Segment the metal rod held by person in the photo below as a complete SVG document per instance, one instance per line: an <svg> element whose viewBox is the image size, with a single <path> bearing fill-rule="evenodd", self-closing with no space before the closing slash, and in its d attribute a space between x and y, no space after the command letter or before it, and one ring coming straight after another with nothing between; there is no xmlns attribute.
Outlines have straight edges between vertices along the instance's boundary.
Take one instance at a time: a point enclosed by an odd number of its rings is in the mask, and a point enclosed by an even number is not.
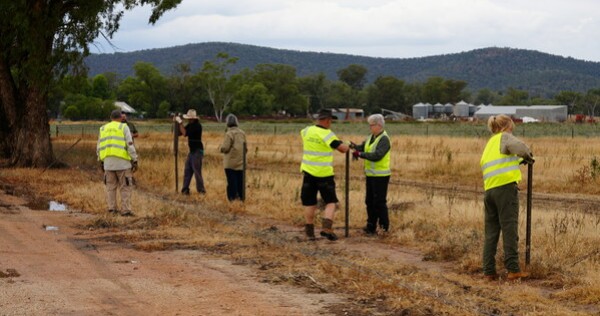
<svg viewBox="0 0 600 316"><path fill-rule="evenodd" d="M177 194L179 192L178 185L178 143L179 129L179 125L176 120L173 123L174 147L174 156L175 164L174 162L175 168L175 188Z"/></svg>
<svg viewBox="0 0 600 316"><path fill-rule="evenodd" d="M349 178L350 156L350 151L346 151L345 182L345 237L349 237Z"/></svg>
<svg viewBox="0 0 600 316"><path fill-rule="evenodd" d="M528 168L528 172L527 195L527 202L526 235L526 253L525 257L526 265L530 264L531 237L531 226L532 208L531 210L532 204L532 183L533 167L533 163L527 163Z"/></svg>

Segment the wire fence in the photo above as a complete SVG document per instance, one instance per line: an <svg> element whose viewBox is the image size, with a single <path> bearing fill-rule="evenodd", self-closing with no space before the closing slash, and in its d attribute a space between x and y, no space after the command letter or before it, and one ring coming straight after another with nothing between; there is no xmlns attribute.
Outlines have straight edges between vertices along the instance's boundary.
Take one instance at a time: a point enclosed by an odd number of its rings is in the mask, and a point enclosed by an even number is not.
<svg viewBox="0 0 600 316"><path fill-rule="evenodd" d="M480 123L473 123L455 122L451 123L425 122L393 122L386 124L385 130L392 135L448 136L453 137L490 137L486 124ZM585 123L581 124L573 123L534 123L532 124L517 124L513 133L517 136L524 137L565 137L569 138L582 137L600 137L600 127L596 124ZM275 123L263 122L243 122L239 125L246 133L255 134L271 134L276 135L295 134L311 123L301 122L279 122ZM80 135L84 137L92 135L98 135L99 129L104 123L99 122L95 123L87 122L85 123L54 123L50 125L50 133L52 137L58 137L64 135ZM369 129L365 122L337 122L332 125L331 129L338 135L369 134ZM146 121L142 122L134 122L139 133L173 133L173 124L166 122L155 122ZM213 122L202 122L203 130L210 132L224 132L226 128L225 124Z"/></svg>

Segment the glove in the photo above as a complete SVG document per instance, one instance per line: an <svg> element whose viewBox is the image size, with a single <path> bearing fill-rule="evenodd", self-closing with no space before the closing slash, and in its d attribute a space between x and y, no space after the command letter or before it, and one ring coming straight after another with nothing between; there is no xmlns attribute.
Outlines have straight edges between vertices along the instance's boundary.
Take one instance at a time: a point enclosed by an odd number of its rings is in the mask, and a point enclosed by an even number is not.
<svg viewBox="0 0 600 316"><path fill-rule="evenodd" d="M536 161L532 158L527 158L523 159L520 163L520 164L525 165L525 164L529 164L533 165L535 162Z"/></svg>
<svg viewBox="0 0 600 316"><path fill-rule="evenodd" d="M181 124L183 121L181 117L179 116L175 116L174 119L178 124Z"/></svg>
<svg viewBox="0 0 600 316"><path fill-rule="evenodd" d="M354 149L356 148L356 144L354 142L350 141L349 144L349 148Z"/></svg>
<svg viewBox="0 0 600 316"><path fill-rule="evenodd" d="M131 169L132 173L136 171L137 171L138 167L138 163L137 161L133 161L132 163L132 167Z"/></svg>
<svg viewBox="0 0 600 316"><path fill-rule="evenodd" d="M355 150L352 154L353 158L353 160L358 160L360 157L361 152L356 150L356 152Z"/></svg>
<svg viewBox="0 0 600 316"><path fill-rule="evenodd" d="M100 169L103 173L105 171L104 168L104 164L101 160L100 163Z"/></svg>

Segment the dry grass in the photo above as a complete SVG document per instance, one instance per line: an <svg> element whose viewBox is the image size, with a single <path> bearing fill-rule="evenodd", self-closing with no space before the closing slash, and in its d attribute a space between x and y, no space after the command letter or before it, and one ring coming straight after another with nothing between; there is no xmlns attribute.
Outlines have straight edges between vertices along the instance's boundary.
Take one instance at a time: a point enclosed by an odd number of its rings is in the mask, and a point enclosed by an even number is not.
<svg viewBox="0 0 600 316"><path fill-rule="evenodd" d="M585 212L585 204L566 207L554 202L534 207L531 271L535 280L527 285L493 285L476 280L481 271L482 225L482 183L478 160L487 139L439 137L392 136L394 174L388 197L392 227L392 231L387 237L362 241L383 247L387 245L420 249L424 260L450 263L453 272L443 277L424 271L417 266L400 264L385 257L358 255L322 244L308 244L297 241L303 222L299 193L301 178L298 168L302 149L298 135L249 135L247 203L227 203L225 191L226 182L218 149L222 135L217 133L205 133L204 138L206 149L203 172L208 192L204 197L193 193L189 198L175 193L174 158L171 135L147 134L136 140L140 158L140 170L136 175L138 190L132 199L138 217L131 219L114 218L106 215L101 172L95 171L95 137L84 139L73 149L63 155L63 160L77 167L66 170L0 170L0 177L14 183L28 183L35 194L52 197L84 212L98 215L88 225L147 251L182 248L200 249L218 255L228 256L233 262L258 266L268 282L297 284L319 291L339 291L353 295L367 314L373 310L386 314L554 314L595 313L597 309L585 307L600 304L600 212ZM537 138L524 140L534 149L535 159L534 192L591 199L600 191L595 162L600 139ZM352 162L349 191L351 235L355 236L365 221L362 162ZM336 153L335 162L341 210L345 207L343 201L345 156ZM59 157L78 137L61 137L53 141ZM521 251L524 251L525 220L523 200L520 222ZM187 146L181 139L179 159L179 174L181 178ZM360 141L364 135L340 135L346 140ZM335 227L343 226L343 212L338 212ZM500 254L498 267L503 267Z"/></svg>

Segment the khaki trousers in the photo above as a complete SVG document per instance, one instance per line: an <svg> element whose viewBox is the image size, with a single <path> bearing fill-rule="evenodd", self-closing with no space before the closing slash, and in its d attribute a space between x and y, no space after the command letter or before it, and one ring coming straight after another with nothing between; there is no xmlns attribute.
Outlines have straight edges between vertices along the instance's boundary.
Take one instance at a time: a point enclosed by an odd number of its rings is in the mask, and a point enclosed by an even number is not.
<svg viewBox="0 0 600 316"><path fill-rule="evenodd" d="M111 171L105 171L104 180L107 192L107 201L109 210L119 210L117 206L117 189L119 190L121 199L121 211L124 212L131 211L131 194L134 186L132 173L130 169L125 170Z"/></svg>

